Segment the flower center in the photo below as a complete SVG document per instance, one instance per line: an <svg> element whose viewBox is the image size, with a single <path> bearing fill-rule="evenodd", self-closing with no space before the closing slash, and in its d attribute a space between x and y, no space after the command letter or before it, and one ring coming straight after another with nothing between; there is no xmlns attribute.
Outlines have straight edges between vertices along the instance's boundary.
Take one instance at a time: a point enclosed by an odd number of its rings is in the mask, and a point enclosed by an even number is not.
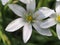
<svg viewBox="0 0 60 45"><path fill-rule="evenodd" d="M29 16L26 17L26 21L31 22L32 22L33 18L30 14Z"/></svg>
<svg viewBox="0 0 60 45"><path fill-rule="evenodd" d="M56 18L56 21L60 22L60 17L59 14Z"/></svg>

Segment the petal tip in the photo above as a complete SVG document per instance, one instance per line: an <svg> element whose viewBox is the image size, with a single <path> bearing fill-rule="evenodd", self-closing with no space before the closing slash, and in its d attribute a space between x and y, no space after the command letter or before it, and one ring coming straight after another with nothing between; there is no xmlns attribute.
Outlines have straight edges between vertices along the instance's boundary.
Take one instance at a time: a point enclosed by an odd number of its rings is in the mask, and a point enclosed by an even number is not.
<svg viewBox="0 0 60 45"><path fill-rule="evenodd" d="M5 31L10 32L6 27Z"/></svg>
<svg viewBox="0 0 60 45"><path fill-rule="evenodd" d="M60 36L58 36L59 41L60 40Z"/></svg>
<svg viewBox="0 0 60 45"><path fill-rule="evenodd" d="M5 31L10 32L6 27Z"/></svg>
<svg viewBox="0 0 60 45"><path fill-rule="evenodd" d="M46 36L52 36L52 34L48 35Z"/></svg>
<svg viewBox="0 0 60 45"><path fill-rule="evenodd" d="M10 29L6 28L5 31L10 32L15 32L12 30L8 30Z"/></svg>
<svg viewBox="0 0 60 45"><path fill-rule="evenodd" d="M23 42L26 43L27 43L28 40L23 39Z"/></svg>
<svg viewBox="0 0 60 45"><path fill-rule="evenodd" d="M8 31L8 28L6 26L5 31Z"/></svg>

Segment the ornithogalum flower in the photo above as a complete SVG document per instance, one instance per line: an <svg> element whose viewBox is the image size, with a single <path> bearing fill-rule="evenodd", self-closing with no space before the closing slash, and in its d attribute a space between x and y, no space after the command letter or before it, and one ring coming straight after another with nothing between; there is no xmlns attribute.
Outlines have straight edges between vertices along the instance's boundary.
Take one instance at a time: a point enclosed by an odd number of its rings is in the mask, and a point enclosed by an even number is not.
<svg viewBox="0 0 60 45"><path fill-rule="evenodd" d="M56 0L56 10L55 8L56 12L52 15L51 15L49 19L45 20L40 26L43 28L48 28L52 26L56 25L56 30L59 40L60 38L60 0Z"/></svg>
<svg viewBox="0 0 60 45"><path fill-rule="evenodd" d="M44 7L40 8L39 10L35 12L35 7L36 5L35 0L19 0L24 3L25 3L27 7L26 6L27 9L26 10L22 7L16 4L9 4L9 8L18 16L20 16L20 18L18 18L13 21L7 26L5 30L9 32L13 32L17 30L23 26L23 40L25 44L29 39L31 37L32 31L32 25L36 30L37 32L43 35L50 36L52 35L49 29L42 29L40 26L41 23L43 19L48 17L49 16L54 13L54 10L48 9L50 8Z"/></svg>
<svg viewBox="0 0 60 45"><path fill-rule="evenodd" d="M10 0L1 0L2 4L4 5Z"/></svg>

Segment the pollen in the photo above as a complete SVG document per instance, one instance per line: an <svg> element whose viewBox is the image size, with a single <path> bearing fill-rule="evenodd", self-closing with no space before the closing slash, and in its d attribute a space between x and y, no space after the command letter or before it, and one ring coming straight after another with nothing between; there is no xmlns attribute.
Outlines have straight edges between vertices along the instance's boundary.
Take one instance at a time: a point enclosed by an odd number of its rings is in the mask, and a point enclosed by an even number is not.
<svg viewBox="0 0 60 45"><path fill-rule="evenodd" d="M56 21L60 22L60 16L57 16L56 19Z"/></svg>
<svg viewBox="0 0 60 45"><path fill-rule="evenodd" d="M31 22L33 19L33 17L31 16L27 16L26 19L27 21Z"/></svg>
<svg viewBox="0 0 60 45"><path fill-rule="evenodd" d="M29 16L28 20L32 20L32 16Z"/></svg>

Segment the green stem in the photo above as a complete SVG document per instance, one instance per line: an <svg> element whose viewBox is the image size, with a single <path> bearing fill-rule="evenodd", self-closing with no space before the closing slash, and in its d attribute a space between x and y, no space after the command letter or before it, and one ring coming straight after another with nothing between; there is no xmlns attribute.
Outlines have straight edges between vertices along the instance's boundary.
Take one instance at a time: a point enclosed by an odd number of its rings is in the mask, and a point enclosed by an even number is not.
<svg viewBox="0 0 60 45"><path fill-rule="evenodd" d="M45 0L41 0L38 2L37 9L39 9L41 7L44 1Z"/></svg>
<svg viewBox="0 0 60 45"><path fill-rule="evenodd" d="M43 6L46 6L44 7L48 6L48 0L45 0L43 4Z"/></svg>
<svg viewBox="0 0 60 45"><path fill-rule="evenodd" d="M2 17L2 5L1 0L0 1L0 17Z"/></svg>
<svg viewBox="0 0 60 45"><path fill-rule="evenodd" d="M51 29L51 31L54 37L57 37L57 35L54 30Z"/></svg>

